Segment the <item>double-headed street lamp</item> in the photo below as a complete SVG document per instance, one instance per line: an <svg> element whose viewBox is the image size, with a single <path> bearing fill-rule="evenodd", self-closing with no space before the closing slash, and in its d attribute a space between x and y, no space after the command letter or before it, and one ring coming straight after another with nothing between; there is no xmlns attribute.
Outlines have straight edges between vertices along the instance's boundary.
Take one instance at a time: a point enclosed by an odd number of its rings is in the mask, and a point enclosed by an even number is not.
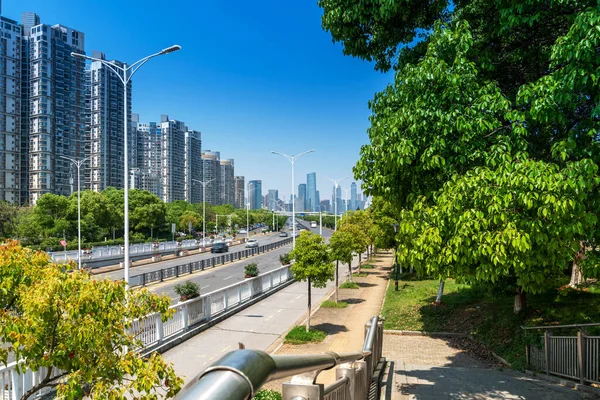
<svg viewBox="0 0 600 400"><path fill-rule="evenodd" d="M293 248L295 248L296 235L295 212L295 194L294 171L294 167L295 161L304 155L316 151L313 149L306 151L295 156L293 155L289 155L275 151L271 151L271 153L283 156L291 163L292 167L292 180L291 178L292 186L292 219L293 231L292 235L293 239Z"/></svg>
<svg viewBox="0 0 600 400"><path fill-rule="evenodd" d="M128 134L128 115L127 86L133 76L142 65L152 58L174 52L180 50L181 46L177 45L173 45L156 53L143 58L130 65L123 63L122 66L112 62L78 53L71 52L71 56L81 58L92 61L97 61L101 63L114 73L115 73L123 85L124 91L124 180L124 273L124 279L127 286L129 285L129 246L128 195L128 177L129 173Z"/></svg>
<svg viewBox="0 0 600 400"><path fill-rule="evenodd" d="M208 181L202 181L195 179L191 179L193 183L198 183L202 185L203 189L203 238L203 242L201 242L205 245L202 247L205 247L206 243L205 231L206 231L205 207L206 203L205 197L206 191L206 186L211 182L217 179L215 178L214 178Z"/></svg>
<svg viewBox="0 0 600 400"><path fill-rule="evenodd" d="M349 177L344 177L339 179L326 178L328 179L334 183L334 231L337 231L337 187L339 186L339 182L343 180L348 178Z"/></svg>
<svg viewBox="0 0 600 400"><path fill-rule="evenodd" d="M80 207L80 169L86 161L90 160L92 157L87 157L83 159L79 160L65 156L60 156L60 158L63 158L69 161L76 166L77 170L77 190L78 212L78 269L81 269L81 228Z"/></svg>

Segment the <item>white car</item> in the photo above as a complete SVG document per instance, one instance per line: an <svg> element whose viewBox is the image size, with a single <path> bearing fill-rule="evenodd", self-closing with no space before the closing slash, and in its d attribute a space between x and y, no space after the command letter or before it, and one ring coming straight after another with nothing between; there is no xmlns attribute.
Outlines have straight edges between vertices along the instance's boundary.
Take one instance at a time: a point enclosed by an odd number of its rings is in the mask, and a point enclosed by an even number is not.
<svg viewBox="0 0 600 400"><path fill-rule="evenodd" d="M245 246L247 248L254 248L258 247L258 241L255 239L249 239Z"/></svg>
<svg viewBox="0 0 600 400"><path fill-rule="evenodd" d="M248 232L244 229L242 229L238 231L238 234L245 234Z"/></svg>

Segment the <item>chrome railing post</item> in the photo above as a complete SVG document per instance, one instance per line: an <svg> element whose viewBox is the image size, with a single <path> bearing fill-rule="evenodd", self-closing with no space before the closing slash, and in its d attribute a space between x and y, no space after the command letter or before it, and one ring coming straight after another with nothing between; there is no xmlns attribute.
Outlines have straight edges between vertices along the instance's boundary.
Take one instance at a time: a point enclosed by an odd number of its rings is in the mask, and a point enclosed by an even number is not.
<svg viewBox="0 0 600 400"><path fill-rule="evenodd" d="M163 325L160 313L158 313L154 315L156 330L156 334L157 340L159 344L163 342L164 336L164 332Z"/></svg>
<svg viewBox="0 0 600 400"><path fill-rule="evenodd" d="M324 396L324 384L299 383L285 382L282 387L282 400L323 400Z"/></svg>
<svg viewBox="0 0 600 400"><path fill-rule="evenodd" d="M182 305L182 312L183 330L184 332L188 330L189 324L189 308L187 303L186 303Z"/></svg>

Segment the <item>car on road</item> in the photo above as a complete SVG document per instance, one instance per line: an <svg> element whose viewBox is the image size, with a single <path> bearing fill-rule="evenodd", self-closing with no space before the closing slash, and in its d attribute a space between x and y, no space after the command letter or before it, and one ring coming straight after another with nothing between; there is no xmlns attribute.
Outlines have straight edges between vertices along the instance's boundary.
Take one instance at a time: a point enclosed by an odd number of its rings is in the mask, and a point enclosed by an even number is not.
<svg viewBox="0 0 600 400"><path fill-rule="evenodd" d="M247 248L254 248L258 247L258 241L255 239L249 239L245 246Z"/></svg>
<svg viewBox="0 0 600 400"><path fill-rule="evenodd" d="M238 232L238 234L245 234L248 232L244 229L240 229Z"/></svg>
<svg viewBox="0 0 600 400"><path fill-rule="evenodd" d="M288 233L286 232L280 232L279 235L279 237L288 237Z"/></svg>
<svg viewBox="0 0 600 400"><path fill-rule="evenodd" d="M217 253L228 252L229 249L226 243L224 242L216 242L218 243L214 243L211 249L211 253Z"/></svg>

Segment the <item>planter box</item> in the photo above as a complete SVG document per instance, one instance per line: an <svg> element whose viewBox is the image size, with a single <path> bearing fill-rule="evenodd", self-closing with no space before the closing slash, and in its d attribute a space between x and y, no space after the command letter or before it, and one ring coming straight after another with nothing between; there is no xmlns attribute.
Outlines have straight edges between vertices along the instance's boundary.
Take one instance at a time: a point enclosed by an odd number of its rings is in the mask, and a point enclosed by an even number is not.
<svg viewBox="0 0 600 400"><path fill-rule="evenodd" d="M152 256L152 262L155 262L162 261L162 256L160 255L154 255L156 256Z"/></svg>

